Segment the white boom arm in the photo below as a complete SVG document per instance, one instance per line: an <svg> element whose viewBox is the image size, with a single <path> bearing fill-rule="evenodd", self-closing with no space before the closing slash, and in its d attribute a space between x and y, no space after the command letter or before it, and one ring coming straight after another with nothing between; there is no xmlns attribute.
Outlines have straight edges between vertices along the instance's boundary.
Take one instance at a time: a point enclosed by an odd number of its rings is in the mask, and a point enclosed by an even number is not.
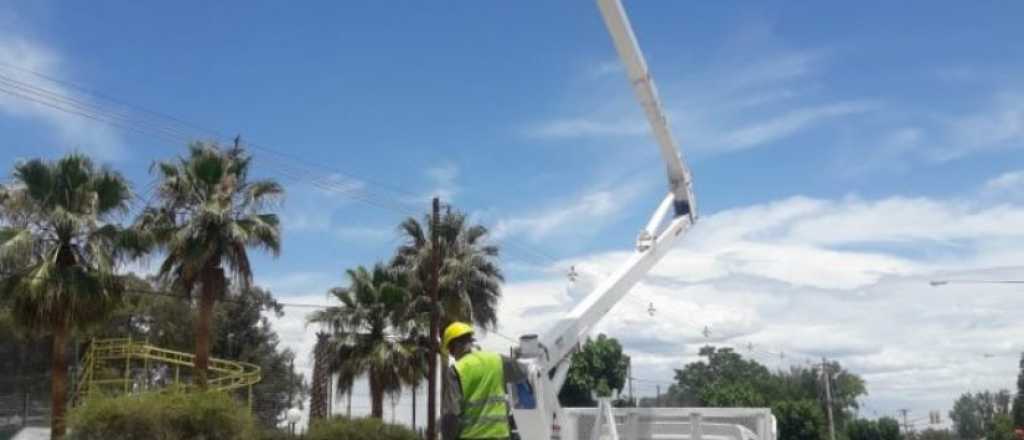
<svg viewBox="0 0 1024 440"><path fill-rule="evenodd" d="M560 438L558 424L565 420L557 395L568 373L571 355L591 330L649 271L696 220L696 203L693 195L691 174L684 162L660 104L657 92L626 15L619 0L596 0L618 53L625 66L634 91L646 114L666 165L670 191L661 202L637 240L635 252L618 271L599 285L541 338L532 334L522 336L515 351L518 359L530 372L530 384L533 390L532 402L527 403L513 392L513 414L521 436L524 440L544 440Z"/></svg>

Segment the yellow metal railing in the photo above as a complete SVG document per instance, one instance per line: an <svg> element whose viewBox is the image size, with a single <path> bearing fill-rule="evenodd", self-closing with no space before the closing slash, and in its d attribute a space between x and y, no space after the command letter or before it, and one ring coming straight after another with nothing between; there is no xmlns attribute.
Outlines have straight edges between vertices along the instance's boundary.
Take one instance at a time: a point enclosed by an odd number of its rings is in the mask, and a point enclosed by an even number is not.
<svg viewBox="0 0 1024 440"><path fill-rule="evenodd" d="M110 394L173 390L188 391L197 389L191 382L195 354L165 349L127 338L93 339L82 361L83 367L79 374L73 404L77 404L89 396L101 392ZM250 410L252 406L252 386L262 381L260 366L244 362L210 358L208 366L208 390L229 391L247 388ZM154 366L160 372L158 381L150 379ZM144 378L133 376L133 372L142 373ZM164 377L169 375L172 368L174 377ZM184 368L185 377L181 376Z"/></svg>

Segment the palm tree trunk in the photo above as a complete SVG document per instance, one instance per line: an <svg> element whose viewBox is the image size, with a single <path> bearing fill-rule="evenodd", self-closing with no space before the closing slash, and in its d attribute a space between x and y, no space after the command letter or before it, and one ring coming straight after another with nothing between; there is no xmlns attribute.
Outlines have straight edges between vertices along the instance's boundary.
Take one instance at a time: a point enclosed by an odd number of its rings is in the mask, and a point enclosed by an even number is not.
<svg viewBox="0 0 1024 440"><path fill-rule="evenodd" d="M223 269L215 267L204 269L199 308L199 314L196 322L195 331L194 384L204 390L207 386L208 380L207 376L210 352L210 341L213 311L215 306L216 295L223 285L224 277Z"/></svg>
<svg viewBox="0 0 1024 440"><path fill-rule="evenodd" d="M375 371L371 370L369 374L369 384L371 396L371 417L381 420L383 419L383 397L384 399L383 387L379 380L376 376Z"/></svg>
<svg viewBox="0 0 1024 440"><path fill-rule="evenodd" d="M58 440L63 439L66 431L65 419L67 372L66 347L69 328L65 322L55 326L53 338L51 370L52 379L51 386L51 440Z"/></svg>

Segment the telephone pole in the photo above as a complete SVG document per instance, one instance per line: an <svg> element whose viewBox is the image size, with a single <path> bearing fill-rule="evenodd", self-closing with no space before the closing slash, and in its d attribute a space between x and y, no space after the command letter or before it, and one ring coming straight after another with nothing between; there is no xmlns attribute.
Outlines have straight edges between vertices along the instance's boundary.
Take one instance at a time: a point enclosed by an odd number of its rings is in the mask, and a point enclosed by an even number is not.
<svg viewBox="0 0 1024 440"><path fill-rule="evenodd" d="M628 388L629 398L632 402L634 406L637 406L637 403L634 397L633 388L633 380L631 368L631 358L627 366L627 372Z"/></svg>
<svg viewBox="0 0 1024 440"><path fill-rule="evenodd" d="M829 430L829 440L835 440L835 431L833 413L833 405L831 391L831 380L830 375L825 357L822 357L822 376L824 383L826 402L826 411Z"/></svg>
<svg viewBox="0 0 1024 440"><path fill-rule="evenodd" d="M904 435L909 434L910 430L910 427L907 416L908 416L909 409L900 409L899 411L903 418L903 423Z"/></svg>
<svg viewBox="0 0 1024 440"><path fill-rule="evenodd" d="M431 309L430 314L430 343L428 373L427 420L427 440L437 440L436 422L437 414L436 408L437 375L439 324L438 308L439 290L439 275L441 264L438 231L440 208L440 202L438 197L434 197L432 203L432 210L430 230L432 247L431 251L432 266L429 289Z"/></svg>

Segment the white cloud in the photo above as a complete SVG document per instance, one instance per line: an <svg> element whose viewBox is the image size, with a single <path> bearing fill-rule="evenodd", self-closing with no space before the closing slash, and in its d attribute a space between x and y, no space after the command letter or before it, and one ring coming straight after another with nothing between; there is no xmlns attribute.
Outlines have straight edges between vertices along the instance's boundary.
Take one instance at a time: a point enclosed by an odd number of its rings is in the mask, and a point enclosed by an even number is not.
<svg viewBox="0 0 1024 440"><path fill-rule="evenodd" d="M425 171L435 187L431 192L430 197L436 196L448 202L452 201L458 193L460 191L456 181L459 175L459 169L457 165L451 162L447 162L440 165L429 168Z"/></svg>
<svg viewBox="0 0 1024 440"><path fill-rule="evenodd" d="M289 302L293 297L308 296L326 298L328 288L341 284L343 275L339 269L339 273L311 272L293 272L275 275L257 274L255 282L274 293L278 298L289 298Z"/></svg>
<svg viewBox="0 0 1024 440"><path fill-rule="evenodd" d="M972 114L968 114L954 118L948 124L948 133L951 145L937 150L933 157L938 160L949 160L980 152L1024 147L1024 93L1005 92L995 96L988 108Z"/></svg>
<svg viewBox="0 0 1024 440"><path fill-rule="evenodd" d="M863 100L838 100L813 102L810 91L815 87L815 78L822 73L825 57L822 52L782 50L753 60L748 57L699 68L697 73L684 79L668 77L658 79L661 89L670 92L662 94L663 105L674 128L689 152L719 154L764 146L797 134L834 119L856 116L880 105ZM592 75L590 84L603 98L594 104L594 93L578 98L570 111L575 112L580 108L588 109L585 113L552 119L529 126L525 134L534 138L557 140L585 138L598 140L621 137L649 137L650 129L621 75ZM609 73L608 62L601 62L594 70Z"/></svg>
<svg viewBox="0 0 1024 440"><path fill-rule="evenodd" d="M986 190L994 192L1017 192L1024 191L1024 170L1017 170L1004 173L987 181L984 186Z"/></svg>
<svg viewBox="0 0 1024 440"><path fill-rule="evenodd" d="M380 227L346 226L344 227L337 227L333 229L335 236L343 240L350 241L385 241L397 238L397 233L394 228Z"/></svg>
<svg viewBox="0 0 1024 440"><path fill-rule="evenodd" d="M281 215L283 225L287 233L310 234L319 237L327 236L348 242L377 243L396 237L396 230L392 227L376 226L377 222L372 220L363 210L349 209L361 200L374 197L367 193L365 183L346 176L335 174L319 180L316 184L309 182L301 182L295 183L287 188L287 195Z"/></svg>
<svg viewBox="0 0 1024 440"><path fill-rule="evenodd" d="M875 105L865 102L842 102L819 106L800 108L770 119L756 121L748 125L735 127L723 134L722 140L717 143L717 149L722 152L734 151L746 149L776 141L795 134L827 119L834 118L862 113L872 109Z"/></svg>
<svg viewBox="0 0 1024 440"><path fill-rule="evenodd" d="M443 203L449 203L453 202L462 190L457 183L460 172L458 165L449 161L445 161L436 165L428 167L424 173L429 189L423 193L401 196L403 202L417 207L429 204L434 197L438 197Z"/></svg>
<svg viewBox="0 0 1024 440"><path fill-rule="evenodd" d="M704 218L677 249L672 251L597 328L620 339L633 356L637 376L670 382L672 367L681 367L706 340L701 332L706 325L712 332L708 341L730 345L772 367L808 361L824 355L838 360L868 380L870 406L881 409L907 406L922 411L947 408L961 391L1011 386L1015 377L1016 353L1024 349L1016 337L1024 328L1015 317L1022 311L1013 288L951 285L938 289L927 284L932 278L1019 278L1024 276L1021 254L1011 258L990 246L990 240L1024 245L1024 232L1019 231L1024 205L966 206L958 200L893 197L869 201L854 198L822 200L799 197L715 213ZM517 309L501 316L513 331L536 332L539 324L559 316L555 302L566 311L580 296L563 294L565 281L555 277L508 285L510 292L530 291L524 302L547 299L544 309ZM613 270L626 256L625 252L580 256L574 263L599 277ZM946 249L948 240L958 242L952 253ZM893 246L873 248L880 241L892 242ZM1003 269L984 269L995 264L1010 266ZM647 312L650 303L657 310L652 318ZM746 343L754 344L755 352L747 353ZM545 288L554 293L546 296L536 291Z"/></svg>
<svg viewBox="0 0 1024 440"><path fill-rule="evenodd" d="M551 235L571 229L574 235L587 235L595 232L619 213L641 193L642 183L628 183L615 188L594 190L581 194L573 200L559 203L557 205L520 216L504 218L498 221L493 229L493 239L500 240L513 236L524 236L533 241L538 241Z"/></svg>
<svg viewBox="0 0 1024 440"><path fill-rule="evenodd" d="M1024 310L1013 286L954 284L932 288L929 279L1019 279L1024 276L1024 231L1024 205L991 200L986 204L953 199L893 197L871 200L849 197L834 200L795 197L708 214L594 330L620 339L633 359L635 376L663 383L672 381L672 370L694 360L697 348L706 343L730 347L773 368L816 361L827 355L866 379L870 395L864 400L873 412L907 407L916 412L946 411L959 393L972 389L1012 387L1016 373L1016 358L1024 348L1018 337L1024 329L1018 318ZM482 338L483 348L504 352L521 333L542 333L630 254L627 250L567 258L533 278L509 282L504 289L498 332ZM285 339L302 354L311 349L312 331L295 324L298 315L289 313ZM605 212L605 202L581 202L565 208ZM300 273L295 280L280 279L276 285L306 284L316 277ZM583 277L571 287L563 272L572 264ZM555 222L537 220L520 228L521 233ZM650 382L637 386L645 395L653 392ZM408 415L408 403L399 407L399 417ZM527 218L561 218L552 214Z"/></svg>
<svg viewBox="0 0 1024 440"><path fill-rule="evenodd" d="M53 77L67 77L67 66L61 55L42 44L10 32L0 32L0 59L6 64L15 68L0 65L0 74L4 77L0 84L0 113L13 117L29 119L42 123L52 129L56 135L54 142L59 142L62 149L83 151L103 160L114 160L123 159L127 153L120 136L111 126L84 116L63 111L39 102L49 102L59 107L70 108L76 105L66 101L68 96L80 102L89 103L89 98L76 93L64 86L27 72L34 72ZM50 96L57 95L59 99Z"/></svg>
<svg viewBox="0 0 1024 440"><path fill-rule="evenodd" d="M625 70L621 62L618 58L611 59L600 62L593 66L590 70L590 74L594 76L618 75L622 75Z"/></svg>
<svg viewBox="0 0 1024 440"><path fill-rule="evenodd" d="M540 138L572 138L606 136L635 136L644 135L650 132L649 127L645 121L640 119L596 120L589 117L575 117L577 118L561 119L547 122L532 128L528 133L532 136Z"/></svg>
<svg viewBox="0 0 1024 440"><path fill-rule="evenodd" d="M1024 93L1012 88L1006 88L987 99L982 107L970 110L960 108L949 110L928 108L927 113L904 109L900 120L913 119L913 123L886 130L884 135L874 139L858 137L855 142L859 145L856 161L843 161L844 172L848 174L885 169L905 170L909 158L931 162L946 162L977 154L998 152L1024 148ZM863 154L863 145L868 145L871 154ZM876 127L866 132L879 131Z"/></svg>

